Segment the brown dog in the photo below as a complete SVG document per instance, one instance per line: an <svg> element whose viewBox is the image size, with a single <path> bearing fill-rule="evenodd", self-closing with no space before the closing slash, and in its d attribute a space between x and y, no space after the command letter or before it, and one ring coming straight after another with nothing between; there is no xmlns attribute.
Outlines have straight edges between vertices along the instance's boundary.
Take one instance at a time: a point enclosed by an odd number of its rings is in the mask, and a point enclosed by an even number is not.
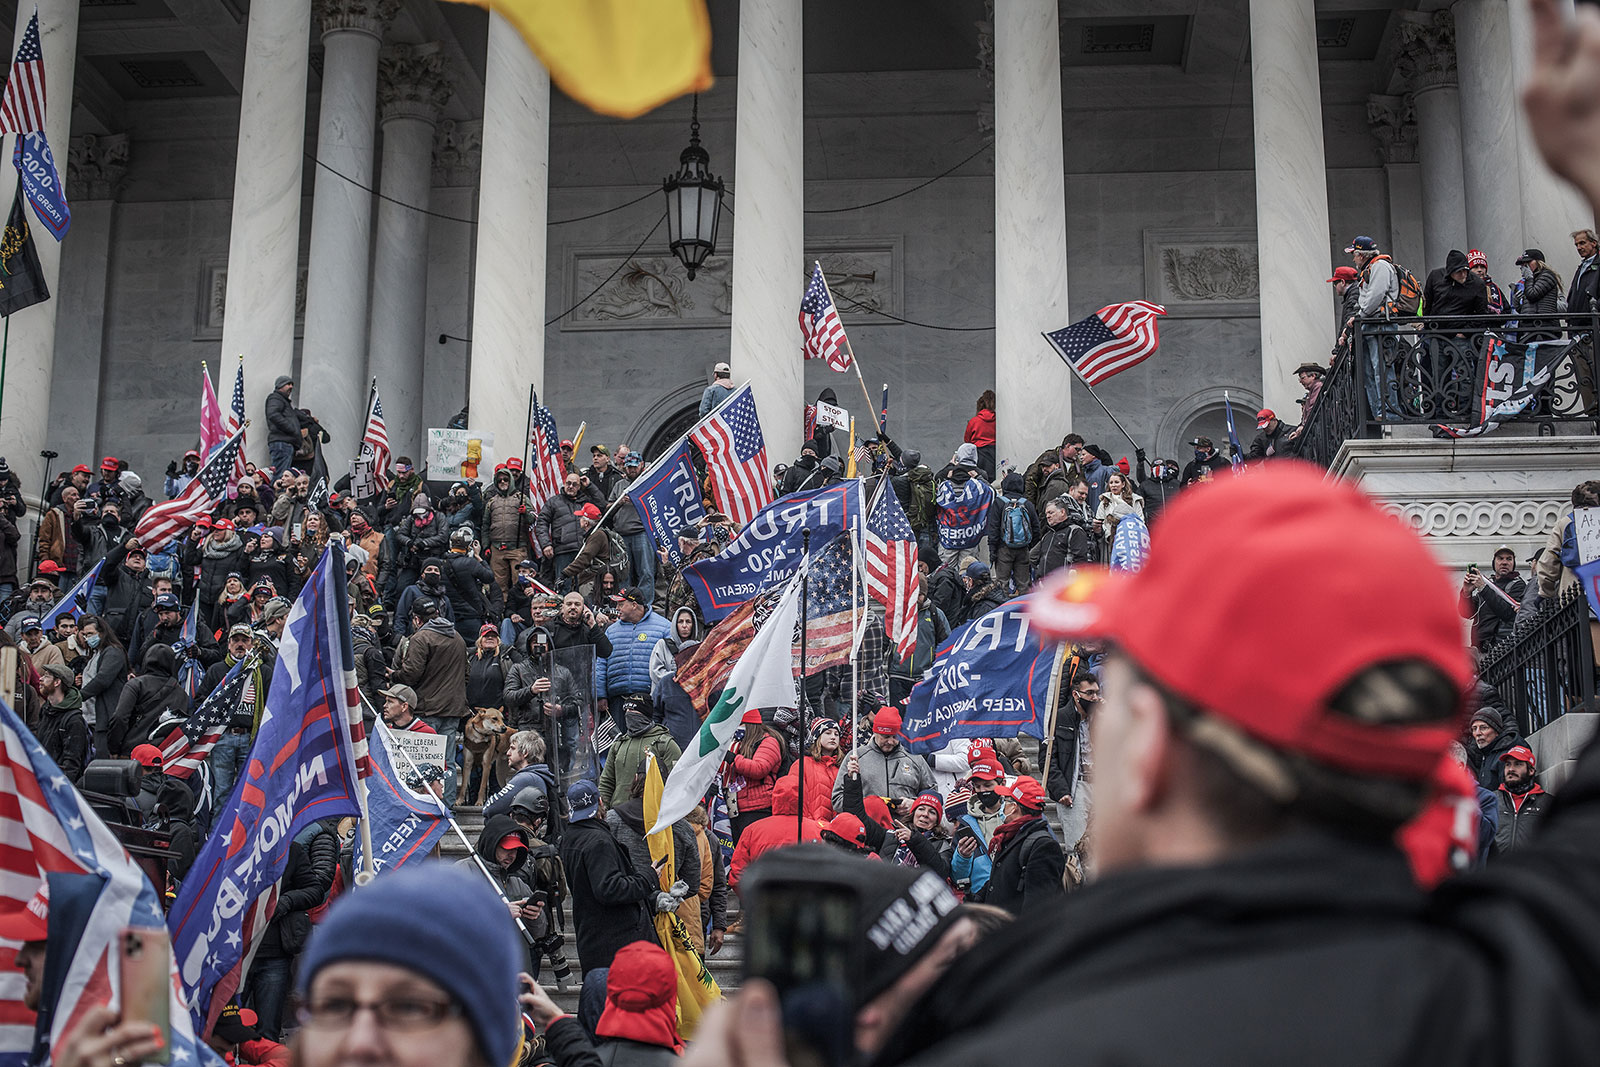
<svg viewBox="0 0 1600 1067"><path fill-rule="evenodd" d="M491 769L504 758L509 745L510 732L500 708L473 708L462 730L463 746L463 759L456 800L457 805L463 804L474 766L482 768L475 804L480 808L486 800Z"/></svg>

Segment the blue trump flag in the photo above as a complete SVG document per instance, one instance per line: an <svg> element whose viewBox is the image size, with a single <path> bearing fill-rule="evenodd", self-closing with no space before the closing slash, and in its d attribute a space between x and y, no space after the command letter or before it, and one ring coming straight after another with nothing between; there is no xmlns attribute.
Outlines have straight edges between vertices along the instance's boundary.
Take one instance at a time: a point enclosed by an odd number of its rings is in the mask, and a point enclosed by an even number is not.
<svg viewBox="0 0 1600 1067"><path fill-rule="evenodd" d="M13 163L17 169L22 190L46 230L59 242L64 238L71 224L71 214L65 195L64 185L58 172L51 148L42 132L36 131L17 135Z"/></svg>
<svg viewBox="0 0 1600 1067"><path fill-rule="evenodd" d="M402 752L396 761L389 728L380 723L372 735L370 747L372 773L366 780L368 791L368 806L374 857L373 867L377 873L427 859L434 845L449 829L448 815L439 799L422 784L422 792L407 785L408 772L414 772L414 766ZM353 869L363 869L364 863L360 840L357 836Z"/></svg>
<svg viewBox="0 0 1600 1067"><path fill-rule="evenodd" d="M168 915L174 954L197 1028L207 1030L241 983L243 968L272 918L292 839L309 823L331 816L360 815L357 742L352 735L350 708L355 703L353 661L350 657L343 550L330 544L299 595L284 628L263 715L243 776L215 822L215 831L203 846Z"/></svg>
<svg viewBox="0 0 1600 1067"><path fill-rule="evenodd" d="M988 510L994 498L994 488L980 476L975 475L960 483L950 480L941 481L936 491L938 537L941 549L959 551L976 545L986 533Z"/></svg>
<svg viewBox="0 0 1600 1067"><path fill-rule="evenodd" d="M1110 569L1131 572L1139 570L1144 564L1149 554L1150 540L1147 525L1137 513L1129 513L1118 521L1108 560Z"/></svg>
<svg viewBox="0 0 1600 1067"><path fill-rule="evenodd" d="M102 559L86 574L41 617L41 628L47 633L55 627L60 618L68 614L77 615L89 610L89 601L97 585L99 576L104 560Z"/></svg>
<svg viewBox="0 0 1600 1067"><path fill-rule="evenodd" d="M674 566L682 567L683 559L677 540L681 531L698 525L705 515L703 501L691 461L689 445L685 439L630 482L624 493L633 504L643 524L658 546L665 550Z"/></svg>
<svg viewBox="0 0 1600 1067"><path fill-rule="evenodd" d="M921 754L937 751L956 738L1010 737L1020 733L1043 739L1050 702L1050 683L1059 647L1046 647L1030 627L1024 608L1027 598L1019 596L955 631L938 651L934 663L910 695L902 729L910 751Z"/></svg>
<svg viewBox="0 0 1600 1067"><path fill-rule="evenodd" d="M777 500L756 514L740 533L719 555L684 568L682 575L694 591L707 623L719 621L738 605L767 590L778 587L797 571L802 560L803 530L811 529L811 550L815 554L840 534L859 524L861 516L860 479L849 479L818 489L794 493Z"/></svg>

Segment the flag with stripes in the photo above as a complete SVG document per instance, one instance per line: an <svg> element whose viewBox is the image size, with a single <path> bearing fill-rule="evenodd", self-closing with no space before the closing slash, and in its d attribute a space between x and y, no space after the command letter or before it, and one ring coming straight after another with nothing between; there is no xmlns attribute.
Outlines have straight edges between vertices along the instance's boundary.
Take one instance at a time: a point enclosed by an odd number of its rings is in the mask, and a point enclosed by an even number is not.
<svg viewBox="0 0 1600 1067"><path fill-rule="evenodd" d="M90 598L97 587L99 574L104 560L99 561L41 617L41 628L47 633L55 628L60 618L69 614L75 617L80 614L89 610Z"/></svg>
<svg viewBox="0 0 1600 1067"><path fill-rule="evenodd" d="M253 672L253 660L248 657L233 665L223 679L201 703L193 709L185 720L174 725L166 735L153 741L162 752L162 771L169 776L187 779L193 775L204 763L238 709Z"/></svg>
<svg viewBox="0 0 1600 1067"><path fill-rule="evenodd" d="M44 130L46 110L46 83L39 28L37 7L29 20L9 72L3 95L0 95L0 133L24 133Z"/></svg>
<svg viewBox="0 0 1600 1067"><path fill-rule="evenodd" d="M864 530L866 583L868 593L885 607L885 627L887 635L896 644L896 659L904 659L914 648L917 635L918 579L917 563L918 557L915 537L896 495L884 479L867 515Z"/></svg>
<svg viewBox="0 0 1600 1067"><path fill-rule="evenodd" d="M204 671L196 654L198 643L200 598L196 598L186 615L178 637L171 647L180 654L179 679L188 697L194 701Z"/></svg>
<svg viewBox="0 0 1600 1067"><path fill-rule="evenodd" d="M864 594L857 584L850 535L841 533L813 558L806 587L807 602L804 674L809 676L830 667L849 664L855 622L860 618L856 611L865 611L867 607Z"/></svg>
<svg viewBox="0 0 1600 1067"><path fill-rule="evenodd" d="M740 604L714 626L675 673L675 679L688 695L700 717L704 718L713 706L735 664L754 638L776 600L775 592L755 596Z"/></svg>
<svg viewBox="0 0 1600 1067"><path fill-rule="evenodd" d="M1068 364L1091 386L1099 384L1110 377L1143 361L1155 352L1159 344L1157 318L1166 312L1162 306L1144 300L1104 306L1097 313L1044 336Z"/></svg>
<svg viewBox="0 0 1600 1067"><path fill-rule="evenodd" d="M747 382L733 393L711 416L691 432L690 437L704 454L720 510L742 526L774 499L764 440L751 387Z"/></svg>
<svg viewBox="0 0 1600 1067"><path fill-rule="evenodd" d="M363 457L371 461L374 481L380 493L387 488L390 480L388 476L390 456L390 447L378 391L374 382L371 392L367 417L360 450Z"/></svg>
<svg viewBox="0 0 1600 1067"><path fill-rule="evenodd" d="M197 474L177 497L147 509L137 523L134 533L146 551L155 552L182 535L201 517L207 515L225 499L229 480L233 472L237 454L241 446L242 427L222 446L205 459Z"/></svg>
<svg viewBox="0 0 1600 1067"><path fill-rule="evenodd" d="M220 406L209 371L202 362L202 388L199 449L201 456L209 456L213 450L219 447L226 441L228 434L226 430Z"/></svg>
<svg viewBox="0 0 1600 1067"><path fill-rule="evenodd" d="M845 330L819 264L815 264L800 306L799 322L803 337L803 351L805 360L822 359L835 371L847 371L852 365Z"/></svg>
<svg viewBox="0 0 1600 1067"><path fill-rule="evenodd" d="M230 479L230 485L234 484L246 474L246 460L244 448L246 439L243 429L245 424L245 379L242 354L238 361L233 389L228 410L223 416L223 422L225 433L230 436L236 432L240 433L240 448L236 455L233 473Z"/></svg>
<svg viewBox="0 0 1600 1067"><path fill-rule="evenodd" d="M539 402L535 392L532 401L534 416L531 444L532 452L531 469L528 473L530 499L536 512L548 499L561 491L565 480L566 470L560 447L560 439L553 413Z"/></svg>
<svg viewBox="0 0 1600 1067"><path fill-rule="evenodd" d="M10 707L0 704L0 908L8 911L27 906L49 876L51 924L44 1013L37 1019L23 1004L25 977L15 966L16 943L0 942L0 1066L50 1063L50 1052L89 1009L102 1005L121 1007L113 972L121 934L126 927L159 928L165 925L159 895L102 820L75 789ZM198 1041L180 998L174 966L169 999L172 1063L177 1067L222 1063L218 1057ZM61 936L71 924L75 938Z"/></svg>

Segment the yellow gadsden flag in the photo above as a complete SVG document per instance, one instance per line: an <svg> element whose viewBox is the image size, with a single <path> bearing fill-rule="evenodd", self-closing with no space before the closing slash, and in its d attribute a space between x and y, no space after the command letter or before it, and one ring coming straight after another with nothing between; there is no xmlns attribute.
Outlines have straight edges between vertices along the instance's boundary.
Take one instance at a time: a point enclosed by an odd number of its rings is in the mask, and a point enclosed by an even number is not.
<svg viewBox="0 0 1600 1067"><path fill-rule="evenodd" d="M596 112L625 119L634 118L680 96L710 88L712 81L710 64L711 30L705 0L456 0L497 11L513 25L548 70L552 80L563 92Z"/></svg>
<svg viewBox="0 0 1600 1067"><path fill-rule="evenodd" d="M656 914L654 919L659 940L675 963L678 980L679 1034L685 1040L692 1038L705 1008L722 997L719 986L709 972L702 957L691 942L684 921L675 913ZM661 889L668 889L676 879L672 829L670 825L646 837L652 862L667 858L660 872ZM657 763L652 754L648 759L643 800L644 826L654 826L658 817L664 785Z"/></svg>

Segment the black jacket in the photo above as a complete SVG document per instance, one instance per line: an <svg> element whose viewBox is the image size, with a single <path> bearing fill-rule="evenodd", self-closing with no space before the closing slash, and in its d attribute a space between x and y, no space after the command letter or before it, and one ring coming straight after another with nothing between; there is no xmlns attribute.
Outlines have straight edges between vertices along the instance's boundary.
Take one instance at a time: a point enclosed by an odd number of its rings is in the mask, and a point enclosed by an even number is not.
<svg viewBox="0 0 1600 1067"><path fill-rule="evenodd" d="M1568 293L1568 311L1575 314L1588 314L1597 302L1597 289L1600 289L1600 258L1596 258L1585 266L1581 264L1574 273Z"/></svg>
<svg viewBox="0 0 1600 1067"><path fill-rule="evenodd" d="M122 688L110 725L109 740L112 755L126 756L133 748L150 740L150 733L165 711L186 715L191 704L177 676L177 658L169 645L155 644L145 653L140 674Z"/></svg>
<svg viewBox="0 0 1600 1067"><path fill-rule="evenodd" d="M480 559L469 552L451 552L443 558L441 567L446 595L450 601L455 620L470 619L483 620L489 613L489 603L483 588L495 581L493 572Z"/></svg>
<svg viewBox="0 0 1600 1067"><path fill-rule="evenodd" d="M1485 574L1488 584L1481 590L1470 593L1464 589L1459 593L1459 609L1461 616L1472 620L1472 635L1474 643L1480 650L1485 650L1503 634L1511 632L1517 611L1527 590L1527 582L1514 571L1503 578L1491 572Z"/></svg>
<svg viewBox="0 0 1600 1067"><path fill-rule="evenodd" d="M1531 839L1538 825L1553 801L1553 797L1535 782L1523 796L1519 807L1513 795L1503 783L1496 792L1498 807L1498 819L1494 836L1494 855L1503 855L1524 848Z"/></svg>
<svg viewBox="0 0 1600 1067"><path fill-rule="evenodd" d="M1450 274L1455 271L1467 269L1467 257L1458 250L1450 250L1444 267L1437 268L1430 273L1424 287L1422 308L1428 319L1428 325L1440 328L1468 331L1481 328L1481 324L1451 321L1443 317L1454 315L1488 315L1488 304L1486 287L1468 272L1467 282L1457 284Z"/></svg>
<svg viewBox="0 0 1600 1067"><path fill-rule="evenodd" d="M39 741L45 753L56 763L68 780L76 783L81 776L87 761L89 742L88 727L83 715L81 699L69 699L65 705L45 705L39 727ZM69 698L76 695L72 690L68 690Z"/></svg>
<svg viewBox="0 0 1600 1067"><path fill-rule="evenodd" d="M993 857L991 875L980 895L984 903L1003 908L1012 914L1033 916L1064 898L1063 878L1065 866L1064 852L1041 816L1025 825L1003 845L998 854Z"/></svg>
<svg viewBox="0 0 1600 1067"><path fill-rule="evenodd" d="M269 393L265 401L265 414L268 432L268 443L288 443L298 446L300 442L300 431L302 422L299 412L285 394L274 391Z"/></svg>
<svg viewBox="0 0 1600 1067"><path fill-rule="evenodd" d="M582 972L609 966L618 949L634 941L657 941L649 907L658 889L653 874L637 873L627 853L601 818L591 818L570 823L560 842L560 850L569 885L578 957Z"/></svg>
<svg viewBox="0 0 1600 1067"><path fill-rule="evenodd" d="M1469 737L1466 743L1469 765L1479 785L1490 790L1498 789L1502 781L1501 757L1512 748L1526 743L1515 724L1510 724L1485 748L1478 748ZM1501 714L1510 716L1509 710L1504 710Z"/></svg>
<svg viewBox="0 0 1600 1067"><path fill-rule="evenodd" d="M1600 747L1590 744L1531 844L1487 870L1454 877L1430 892L1417 887L1401 853L1387 843L1366 845L1313 832L1284 837L1208 866L1151 868L1112 875L1080 891L1036 920L1019 922L981 942L914 1008L877 1063L915 1062L938 1067L982 1063L1001 1047L1012 1062L1048 1066L1072 1064L1405 1064L1411 1067L1531 1067L1588 1061L1600 1039L1600 1015L1593 1008L1600 971L1600 852L1593 847L1600 811Z"/></svg>

